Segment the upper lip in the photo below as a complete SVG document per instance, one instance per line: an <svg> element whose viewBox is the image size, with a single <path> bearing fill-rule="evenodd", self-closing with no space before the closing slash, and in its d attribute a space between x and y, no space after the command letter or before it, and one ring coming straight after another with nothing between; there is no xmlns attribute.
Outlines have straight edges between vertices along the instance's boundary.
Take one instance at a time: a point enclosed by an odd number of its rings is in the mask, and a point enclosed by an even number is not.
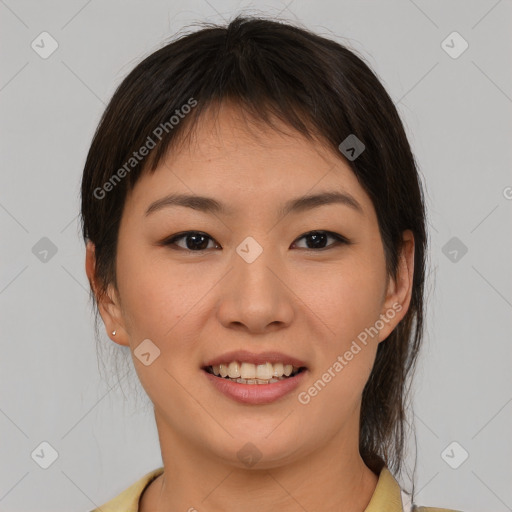
<svg viewBox="0 0 512 512"><path fill-rule="evenodd" d="M290 364L296 367L306 367L306 363L297 358L286 354L274 351L270 351L258 353L254 353L244 350L238 350L236 351L227 352L211 359L205 363L205 367L227 363L228 364L234 361L245 362L254 364L277 363Z"/></svg>

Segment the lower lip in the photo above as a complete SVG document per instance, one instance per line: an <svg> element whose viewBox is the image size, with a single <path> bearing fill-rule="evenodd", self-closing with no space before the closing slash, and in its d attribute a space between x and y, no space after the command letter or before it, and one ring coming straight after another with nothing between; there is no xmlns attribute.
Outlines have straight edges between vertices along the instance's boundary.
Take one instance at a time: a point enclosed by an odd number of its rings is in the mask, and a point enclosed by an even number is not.
<svg viewBox="0 0 512 512"><path fill-rule="evenodd" d="M294 376L273 383L265 384L245 384L239 383L223 378L218 377L204 370L202 370L208 379L220 392L238 402L248 404L266 404L271 403L281 398L290 393L299 386L308 370L304 370Z"/></svg>

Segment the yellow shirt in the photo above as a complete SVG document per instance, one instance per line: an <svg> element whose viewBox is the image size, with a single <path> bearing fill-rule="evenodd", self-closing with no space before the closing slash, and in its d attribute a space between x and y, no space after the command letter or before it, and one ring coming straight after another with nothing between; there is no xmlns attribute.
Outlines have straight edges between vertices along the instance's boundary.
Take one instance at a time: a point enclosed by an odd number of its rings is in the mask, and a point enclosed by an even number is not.
<svg viewBox="0 0 512 512"><path fill-rule="evenodd" d="M461 512L449 509L422 507L412 508L407 494L402 491L398 483L388 469L384 467L379 476L378 482L370 501L364 512ZM138 506L140 497L147 486L164 471L163 466L148 473L141 478L117 496L100 507L89 512L138 512Z"/></svg>

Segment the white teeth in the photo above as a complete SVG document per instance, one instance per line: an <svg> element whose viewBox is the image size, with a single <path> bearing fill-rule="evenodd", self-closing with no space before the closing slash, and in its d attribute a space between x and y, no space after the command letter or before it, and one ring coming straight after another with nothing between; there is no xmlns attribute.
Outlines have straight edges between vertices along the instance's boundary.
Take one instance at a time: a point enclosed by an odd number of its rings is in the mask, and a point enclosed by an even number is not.
<svg viewBox="0 0 512 512"><path fill-rule="evenodd" d="M256 376L256 369L255 365L250 363L242 362L240 370L241 376L241 378L246 379L254 379Z"/></svg>
<svg viewBox="0 0 512 512"><path fill-rule="evenodd" d="M270 380L271 377L272 379L273 373L273 366L272 364L267 362L267 363L261 365L257 365L256 370L256 377L261 380Z"/></svg>
<svg viewBox="0 0 512 512"><path fill-rule="evenodd" d="M277 382L286 378L285 376L282 376L278 378L271 378L270 380L252 379L242 379L244 378L232 379L232 380L238 383L245 384L265 384Z"/></svg>
<svg viewBox="0 0 512 512"><path fill-rule="evenodd" d="M276 363L273 364L268 362L256 365L252 363L233 361L232 362L215 365L211 367L213 374L224 378L228 377L240 383L261 384L265 384L271 382L275 382L298 372L299 368L290 364Z"/></svg>
<svg viewBox="0 0 512 512"><path fill-rule="evenodd" d="M278 377L284 374L283 368L283 364L281 363L275 363L273 366L273 375L274 377Z"/></svg>
<svg viewBox="0 0 512 512"><path fill-rule="evenodd" d="M231 378L239 378L241 375L240 371L240 367L237 361L236 361L229 363L228 376Z"/></svg>

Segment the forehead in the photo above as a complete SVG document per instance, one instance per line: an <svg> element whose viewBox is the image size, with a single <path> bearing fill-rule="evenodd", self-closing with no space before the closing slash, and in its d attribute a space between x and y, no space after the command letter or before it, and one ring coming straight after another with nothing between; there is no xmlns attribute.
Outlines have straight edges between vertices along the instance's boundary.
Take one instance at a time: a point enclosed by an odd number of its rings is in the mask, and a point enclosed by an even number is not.
<svg viewBox="0 0 512 512"><path fill-rule="evenodd" d="M267 206L273 201L282 204L288 199L313 194L320 191L345 192L354 197L364 210L372 207L371 202L345 159L319 138L312 140L279 120L272 118L273 127L261 121L256 121L234 106L224 105L214 112L205 110L185 140L171 148L153 173L144 173L131 193L130 201L148 206L166 194L178 192L187 194L214 197L230 206L233 212L255 203Z"/></svg>
<svg viewBox="0 0 512 512"><path fill-rule="evenodd" d="M237 154L258 154L258 161L266 159L269 154L274 158L280 155L284 160L291 161L307 154L309 158L321 159L328 163L332 163L340 154L334 155L326 142L316 135L314 143L304 135L272 114L268 114L270 123L252 116L243 109L230 103L224 103L216 108L207 108L192 128L186 142L182 144L176 154L182 156L204 160L206 156L210 161L215 158L228 160L236 158Z"/></svg>

